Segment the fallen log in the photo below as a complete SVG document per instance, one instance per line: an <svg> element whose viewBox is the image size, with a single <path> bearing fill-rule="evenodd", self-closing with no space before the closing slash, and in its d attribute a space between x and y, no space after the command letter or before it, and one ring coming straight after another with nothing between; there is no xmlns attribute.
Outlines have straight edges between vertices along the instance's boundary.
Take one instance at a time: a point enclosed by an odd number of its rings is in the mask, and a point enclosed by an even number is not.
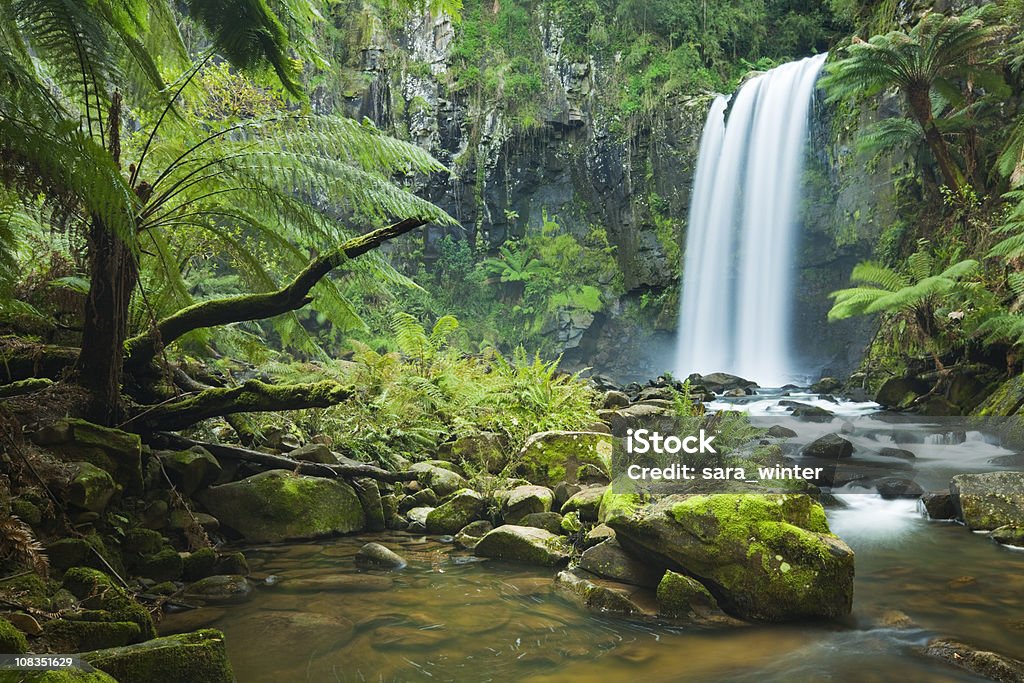
<svg viewBox="0 0 1024 683"><path fill-rule="evenodd" d="M413 472L392 472L370 465L339 464L335 465L305 462L283 456L264 453L246 448L198 441L167 432L159 432L146 439L153 445L165 448L187 449L196 446L202 447L216 457L246 462L274 469L288 469L301 474L326 478L370 478L378 481L391 482L400 482L416 480L418 475Z"/></svg>

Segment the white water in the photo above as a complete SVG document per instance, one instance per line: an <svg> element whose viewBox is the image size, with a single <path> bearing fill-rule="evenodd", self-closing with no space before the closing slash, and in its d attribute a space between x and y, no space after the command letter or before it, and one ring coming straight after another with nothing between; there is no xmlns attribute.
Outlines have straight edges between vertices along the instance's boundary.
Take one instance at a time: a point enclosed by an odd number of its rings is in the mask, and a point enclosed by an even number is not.
<svg viewBox="0 0 1024 683"><path fill-rule="evenodd" d="M676 365L677 375L723 371L755 379L762 384L778 386L798 378L798 366L790 352L793 287L793 257L797 247L796 212L806 146L808 114L817 76L827 56L823 54L779 67L747 82L729 102L720 95L712 105L702 135L690 211L685 254ZM728 124L724 117L728 106Z"/></svg>

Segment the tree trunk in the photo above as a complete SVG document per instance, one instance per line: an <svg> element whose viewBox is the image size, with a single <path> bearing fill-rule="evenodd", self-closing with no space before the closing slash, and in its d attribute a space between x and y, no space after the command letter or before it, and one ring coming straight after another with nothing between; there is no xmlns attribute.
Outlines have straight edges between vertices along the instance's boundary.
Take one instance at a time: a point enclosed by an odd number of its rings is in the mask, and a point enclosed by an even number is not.
<svg viewBox="0 0 1024 683"><path fill-rule="evenodd" d="M936 161L945 184L959 197L967 183L963 174L952 158L947 144L937 126L932 114L931 103L928 89L909 91L907 95L908 101L915 118L921 126L927 143Z"/></svg>

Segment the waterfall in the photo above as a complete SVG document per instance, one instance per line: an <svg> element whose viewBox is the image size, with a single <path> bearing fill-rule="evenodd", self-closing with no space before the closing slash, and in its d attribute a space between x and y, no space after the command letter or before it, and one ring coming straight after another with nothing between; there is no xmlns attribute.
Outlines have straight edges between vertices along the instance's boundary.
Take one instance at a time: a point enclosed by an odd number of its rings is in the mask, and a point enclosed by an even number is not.
<svg viewBox="0 0 1024 683"><path fill-rule="evenodd" d="M677 375L725 371L753 379L765 385L778 386L794 379L799 369L790 354L794 258L798 240L797 213L808 126L808 115L817 77L827 55L823 54L780 66L745 83L731 100L719 95L711 106L702 135L688 221L676 362Z"/></svg>

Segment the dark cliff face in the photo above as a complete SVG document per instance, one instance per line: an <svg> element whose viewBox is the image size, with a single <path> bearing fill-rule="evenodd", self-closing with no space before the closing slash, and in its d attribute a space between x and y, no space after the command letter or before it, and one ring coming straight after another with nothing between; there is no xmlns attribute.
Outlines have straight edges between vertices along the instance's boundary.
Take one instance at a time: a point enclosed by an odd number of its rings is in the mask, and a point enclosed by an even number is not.
<svg viewBox="0 0 1024 683"><path fill-rule="evenodd" d="M589 367L623 381L647 378L673 369L676 319L679 296L680 253L701 132L711 95L669 98L654 114L625 117L610 104L611 68L597 60L571 61L562 57L559 27L538 19L545 60L544 93L538 117L528 125L511 119L501 101L484 102L452 87L447 76L456 29L446 17L413 19L400 31L387 32L371 21L359 32L360 44L348 48L352 80L341 96L318 93L313 104L369 118L385 130L427 148L455 173L429 178L419 191L461 221L458 228L429 227L422 235L423 257L430 260L445 234L469 241L478 253L494 249L505 240L541 227L545 214L579 237L595 226L603 227L614 250L625 288L598 314L567 309L545 332L555 336L566 368ZM845 285L853 264L869 255L876 225L848 240L850 208L866 197L849 180L862 172L832 143L831 119L819 102L814 130L815 162L808 165L812 198L805 207L805 239L801 252L794 346L807 360L807 371L842 374L853 369L870 337L870 323L827 324L828 293Z"/></svg>

